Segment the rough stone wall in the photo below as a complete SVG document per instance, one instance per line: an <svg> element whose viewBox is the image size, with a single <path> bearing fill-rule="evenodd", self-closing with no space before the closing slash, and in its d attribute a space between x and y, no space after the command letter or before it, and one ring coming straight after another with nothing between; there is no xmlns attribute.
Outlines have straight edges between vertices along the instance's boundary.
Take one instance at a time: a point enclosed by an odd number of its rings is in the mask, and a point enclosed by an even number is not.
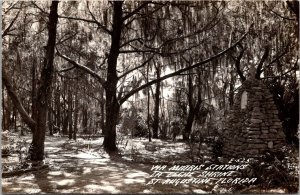
<svg viewBox="0 0 300 195"><path fill-rule="evenodd" d="M254 79L247 79L238 91L233 108L230 113L223 132L224 140L223 155L227 157L255 157L267 150L276 150L282 147L285 141L285 137L282 129L282 125L278 117L278 112L272 96L268 89L260 80ZM246 106L243 110L241 107L241 99L244 91L247 91L247 101Z"/></svg>

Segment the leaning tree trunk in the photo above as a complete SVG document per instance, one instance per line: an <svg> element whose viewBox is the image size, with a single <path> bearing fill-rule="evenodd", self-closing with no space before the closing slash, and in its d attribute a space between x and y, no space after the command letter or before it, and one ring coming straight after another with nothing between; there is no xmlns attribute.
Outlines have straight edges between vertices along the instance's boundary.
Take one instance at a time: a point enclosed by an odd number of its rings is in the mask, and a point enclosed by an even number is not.
<svg viewBox="0 0 300 195"><path fill-rule="evenodd" d="M50 100L51 94L51 87L54 68L53 64L55 47L56 37L56 30L58 19L57 9L58 7L58 1L52 1L50 9L49 19L48 26L48 40L46 48L46 54L44 58L44 64L41 75L40 82L40 86L37 92L36 103L36 112L34 116L34 119L36 122L35 128L33 130L33 136L31 145L29 149L29 155L31 160L44 160L44 143L45 139L46 125L48 105Z"/></svg>
<svg viewBox="0 0 300 195"><path fill-rule="evenodd" d="M13 103L14 107L18 110L22 118L22 119L28 126L32 131L35 129L36 122L31 118L25 109L15 90L12 85L10 79L9 81L9 76L6 72L3 66L2 67L2 80L7 90L7 94L8 94L10 98ZM9 117L9 122L10 120L10 115Z"/></svg>
<svg viewBox="0 0 300 195"><path fill-rule="evenodd" d="M4 86L2 89L2 131L9 130L10 128L11 123L10 119L11 113L11 107L12 107L11 103L9 99L5 99L4 90Z"/></svg>

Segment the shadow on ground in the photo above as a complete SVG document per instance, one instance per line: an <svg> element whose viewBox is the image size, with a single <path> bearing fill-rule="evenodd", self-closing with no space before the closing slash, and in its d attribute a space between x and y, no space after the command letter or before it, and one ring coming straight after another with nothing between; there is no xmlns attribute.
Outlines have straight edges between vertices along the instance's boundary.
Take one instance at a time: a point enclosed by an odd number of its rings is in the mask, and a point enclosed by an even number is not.
<svg viewBox="0 0 300 195"><path fill-rule="evenodd" d="M45 146L49 165L48 169L33 172L18 176L2 179L2 189L4 193L173 193L177 192L188 193L204 193L198 188L201 186L189 186L181 185L177 186L169 185L146 185L149 180L152 165L122 161L111 157L105 153L95 152L95 150L100 144L101 140L90 141L80 140L76 142L71 142L64 138L59 138L55 137L47 139Z"/></svg>

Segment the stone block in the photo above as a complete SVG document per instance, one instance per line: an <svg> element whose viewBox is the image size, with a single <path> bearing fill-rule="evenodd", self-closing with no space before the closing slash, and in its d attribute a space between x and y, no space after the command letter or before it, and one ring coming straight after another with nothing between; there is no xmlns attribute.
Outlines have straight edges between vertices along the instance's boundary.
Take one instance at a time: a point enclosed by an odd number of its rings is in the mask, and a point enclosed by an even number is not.
<svg viewBox="0 0 300 195"><path fill-rule="evenodd" d="M273 129L280 129L281 127L282 126L272 124L272 126L270 126L270 130Z"/></svg>
<svg viewBox="0 0 300 195"><path fill-rule="evenodd" d="M260 107L260 103L258 101L254 101L256 102L253 102L252 106L256 107Z"/></svg>
<svg viewBox="0 0 300 195"><path fill-rule="evenodd" d="M272 111L275 116L279 115L278 114L278 111L276 107L273 111ZM276 110L275 111L275 109L276 109Z"/></svg>
<svg viewBox="0 0 300 195"><path fill-rule="evenodd" d="M247 142L251 144L252 143L262 143L264 142L260 139L255 138L257 139L248 138L250 139L247 139Z"/></svg>
<svg viewBox="0 0 300 195"><path fill-rule="evenodd" d="M260 138L265 139L269 138L269 135L267 134L261 134Z"/></svg>
<svg viewBox="0 0 300 195"><path fill-rule="evenodd" d="M250 150L257 150L257 151L261 148L256 146L260 144L248 144L249 151Z"/></svg>
<svg viewBox="0 0 300 195"><path fill-rule="evenodd" d="M260 129L259 125L253 125L255 126L250 127L252 126L246 128L248 132L249 131L260 131Z"/></svg>
<svg viewBox="0 0 300 195"><path fill-rule="evenodd" d="M252 138L256 139L260 137L260 135L258 134L251 134L246 137L251 138Z"/></svg>
<svg viewBox="0 0 300 195"><path fill-rule="evenodd" d="M262 134L258 131L248 131L248 136L251 135L259 135Z"/></svg>
<svg viewBox="0 0 300 195"><path fill-rule="evenodd" d="M259 130L259 124L257 124L251 123L253 124L249 124L247 127L247 130L252 130L250 129Z"/></svg>
<svg viewBox="0 0 300 195"><path fill-rule="evenodd" d="M272 124L276 123L280 125L281 127L282 123L278 118L279 117L274 117L272 120L273 123Z"/></svg>
<svg viewBox="0 0 300 195"><path fill-rule="evenodd" d="M274 114L273 113L269 113L265 116L269 119L273 119L274 118Z"/></svg>
<svg viewBox="0 0 300 195"><path fill-rule="evenodd" d="M251 116L260 117L264 117L264 114L261 112L261 108L259 111L259 108L256 108L252 111Z"/></svg>
<svg viewBox="0 0 300 195"><path fill-rule="evenodd" d="M248 146L251 148L257 149L261 149L266 148L266 145L264 144L249 144Z"/></svg>
<svg viewBox="0 0 300 195"><path fill-rule="evenodd" d="M253 149L245 151L250 154L258 154L259 152L260 151L256 149Z"/></svg>
<svg viewBox="0 0 300 195"><path fill-rule="evenodd" d="M253 119L253 117L250 121L250 122L255 124L258 123L262 123L262 120L260 119Z"/></svg>
<svg viewBox="0 0 300 195"><path fill-rule="evenodd" d="M275 122L274 125L278 126L282 126L282 123L280 122Z"/></svg>

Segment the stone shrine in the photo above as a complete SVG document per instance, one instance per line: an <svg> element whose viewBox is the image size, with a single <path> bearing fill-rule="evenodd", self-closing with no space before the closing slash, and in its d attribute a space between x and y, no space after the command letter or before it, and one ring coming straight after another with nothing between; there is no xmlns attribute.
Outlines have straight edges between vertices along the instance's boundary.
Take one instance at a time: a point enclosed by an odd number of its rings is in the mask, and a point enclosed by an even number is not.
<svg viewBox="0 0 300 195"><path fill-rule="evenodd" d="M273 99L272 95L262 81L255 79L254 74L251 76L250 72L250 77L245 81L243 83L235 97L235 102L227 120L223 131L224 143L223 150L223 156L228 157L255 157L265 152L263 151L270 150L274 151L281 148L285 142L285 136L282 129L282 125L278 117L278 111Z"/></svg>

